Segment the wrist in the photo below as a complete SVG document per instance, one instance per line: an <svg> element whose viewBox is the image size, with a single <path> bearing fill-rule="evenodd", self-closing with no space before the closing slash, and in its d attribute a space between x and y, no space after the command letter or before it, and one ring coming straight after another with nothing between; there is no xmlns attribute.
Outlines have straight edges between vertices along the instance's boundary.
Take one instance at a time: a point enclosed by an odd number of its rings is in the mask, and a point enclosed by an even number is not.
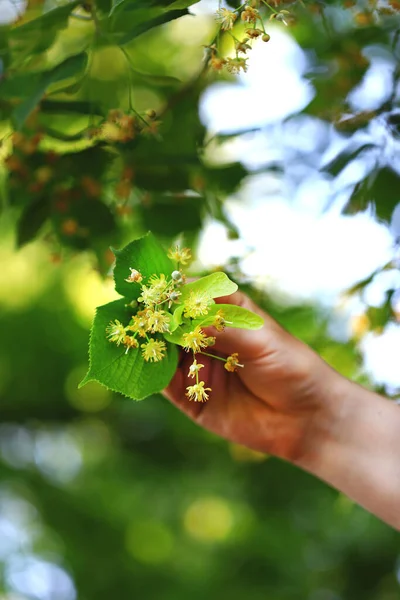
<svg viewBox="0 0 400 600"><path fill-rule="evenodd" d="M321 361L320 369L318 369L317 380L314 386L313 394L314 412L305 425L301 450L296 458L292 462L303 469L318 475L326 471L328 459L335 455L338 449L343 449L347 442L349 427L358 409L354 388L360 387L341 375L326 364Z"/></svg>

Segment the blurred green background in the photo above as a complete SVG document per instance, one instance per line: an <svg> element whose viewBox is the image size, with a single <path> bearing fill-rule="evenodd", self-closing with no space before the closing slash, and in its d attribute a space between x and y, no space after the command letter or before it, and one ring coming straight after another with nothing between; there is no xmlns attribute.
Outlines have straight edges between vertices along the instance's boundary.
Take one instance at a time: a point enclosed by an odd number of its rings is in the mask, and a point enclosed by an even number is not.
<svg viewBox="0 0 400 600"><path fill-rule="evenodd" d="M297 44L295 67L302 76L284 89L285 78L265 81L263 72L275 57L253 54L261 69L242 76L239 83L229 75L201 74L204 49L216 31L212 14L219 2L199 2L196 11L123 43L128 59L117 47L134 20L123 17L111 31L117 37L97 42L92 22L79 6L63 31L58 20L42 29L41 47L36 47L39 29L19 35L14 4L0 0L0 9L11 24L0 27L2 78L0 85L2 148L2 210L0 229L0 600L213 599L248 600L396 600L400 593L400 550L398 534L318 480L283 462L228 443L196 427L160 396L137 403L91 383L78 391L77 386L87 368L88 334L95 307L115 298L108 246L118 246L152 228L167 245L181 232L203 260L194 264L193 273L221 266L290 331L308 343L342 373L397 398L400 384L364 369L362 339L397 329L398 250L399 154L399 27L396 3L301 3L287 6L297 23L284 31L264 19L271 38ZM280 231L300 282L312 264L296 264L297 242L310 208L292 192L306 182L316 228L331 207L340 215L361 212L373 226L367 245L378 248L381 233L388 249L366 265L356 217L346 216L351 241L342 257L343 240L336 238L333 249L311 238L311 255L333 258L327 274L332 281L346 262L360 262L359 270L323 294L284 283L296 274L288 271L271 279L260 277L266 251L260 241L267 227L262 207L294 206L297 212L293 232ZM150 108L161 114L160 135L122 143L109 140L93 143L87 131L104 123L110 109L130 110L131 100L141 115ZM84 75L65 88L49 88L33 122L19 124L14 110L25 102L33 109L37 82L26 78L30 71L41 74L85 50L90 58ZM275 118L268 96L284 100L306 82L314 92ZM19 129L29 140L39 130L41 144L30 153L12 146L11 133ZM71 202L71 214L60 211L60 181L66 190L81 190L79 209ZM372 66L389 76L361 89L358 100L349 98ZM225 94L231 95L233 119L220 127L210 97L222 99L222 116L230 110ZM82 218L90 231L81 238L66 230L65 222ZM31 186L40 168L50 164L53 173L42 187ZM124 169L133 164L134 183L121 193ZM39 16L42 2L29 2L27 16ZM6 162L10 155L19 158L29 175ZM100 17L107 21L110 8L105 0L98 3ZM244 102L233 99L237 86L248 87ZM228 34L219 40L228 56L233 46ZM250 253L259 260L251 268L245 260ZM91 181L84 195L80 187L85 176ZM380 356L383 363L393 360L388 350ZM49 152L56 152L62 158L49 163ZM257 93L251 81L266 83ZM371 285L379 291L379 300L371 297ZM257 158L246 152L253 144ZM212 226L221 227L212 238ZM243 36L242 24L234 35Z"/></svg>

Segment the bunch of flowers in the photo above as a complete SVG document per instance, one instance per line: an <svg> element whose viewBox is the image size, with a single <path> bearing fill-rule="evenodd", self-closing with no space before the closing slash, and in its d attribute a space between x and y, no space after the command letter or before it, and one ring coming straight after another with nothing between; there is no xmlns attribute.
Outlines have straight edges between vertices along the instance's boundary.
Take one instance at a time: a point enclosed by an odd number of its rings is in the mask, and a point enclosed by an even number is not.
<svg viewBox="0 0 400 600"><path fill-rule="evenodd" d="M260 8L267 9L270 13L269 20L276 20L280 21L287 26L294 22L293 15L287 10L278 10L274 8L265 0L249 0L236 9L219 8L215 15L215 19L219 23L220 27L216 38L216 42L207 47L211 53L210 60L210 64L213 69L220 72L224 69L233 74L237 74L241 71L247 72L247 57L245 56L252 47L252 42L257 39L267 42L271 39L265 28L263 16L260 12ZM233 39L236 57L227 57L221 56L218 47L218 40L221 32L228 32ZM239 21L245 25L245 35L242 39L238 39L231 31ZM275 6L279 5L281 0L275 0Z"/></svg>
<svg viewBox="0 0 400 600"><path fill-rule="evenodd" d="M193 354L193 361L189 368L188 377L193 378L196 383L187 387L187 398L196 402L204 402L208 400L211 389L199 377L199 372L205 366L198 360L198 356L203 354L223 361L225 369L229 372L234 372L243 365L239 363L239 353L234 353L226 358L216 356L204 351L215 344L215 337L207 335L199 322L206 319L215 303L211 295L204 289L193 289L181 299L187 278L181 269L191 261L191 249L176 246L169 249L168 256L178 267L170 273L153 275L145 279L138 269L130 267L125 281L130 284L140 286L140 292L135 307L137 311L131 318L129 323L125 325L116 319L110 322L105 330L108 341L118 346L124 345L126 354L135 350L140 351L145 362L154 363L161 361L166 357L166 339L172 333L171 326L176 317L172 311L178 305L184 331L181 337L180 344L184 350ZM219 308L212 316L210 325L220 332L233 323L226 320L224 310Z"/></svg>

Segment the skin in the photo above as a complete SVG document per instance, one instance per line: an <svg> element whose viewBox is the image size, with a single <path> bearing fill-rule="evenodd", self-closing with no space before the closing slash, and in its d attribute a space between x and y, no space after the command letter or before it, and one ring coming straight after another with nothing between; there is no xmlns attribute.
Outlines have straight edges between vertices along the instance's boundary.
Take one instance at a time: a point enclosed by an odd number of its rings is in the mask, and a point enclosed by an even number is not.
<svg viewBox="0 0 400 600"><path fill-rule="evenodd" d="M400 530L400 407L376 394L344 378L331 368L312 350L285 330L240 291L231 296L220 298L219 302L236 304L260 314L264 319L264 326L258 331L228 329L220 333L211 328L206 332L216 337L216 343L209 352L223 357L238 351L240 362L246 365L233 373L226 372L223 362L197 354L197 362L204 364L198 376L212 389L209 401L204 403L190 402L185 395L186 387L195 383L194 379L188 378L189 367L193 360L192 353L182 352L182 358L174 378L165 393L169 400L199 425L229 440L259 451L274 455L290 462L322 479L347 495L387 523Z"/></svg>

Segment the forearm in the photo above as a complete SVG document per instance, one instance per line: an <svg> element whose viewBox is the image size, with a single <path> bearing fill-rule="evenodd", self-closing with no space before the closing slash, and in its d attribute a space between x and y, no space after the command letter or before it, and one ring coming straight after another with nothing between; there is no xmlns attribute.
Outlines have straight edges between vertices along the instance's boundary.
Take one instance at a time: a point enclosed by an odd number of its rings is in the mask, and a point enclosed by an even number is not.
<svg viewBox="0 0 400 600"><path fill-rule="evenodd" d="M327 408L315 422L316 433L309 449L298 462L299 466L322 479L347 495L387 523L400 531L400 407L376 394L335 374L333 375L330 388L326 390Z"/></svg>

